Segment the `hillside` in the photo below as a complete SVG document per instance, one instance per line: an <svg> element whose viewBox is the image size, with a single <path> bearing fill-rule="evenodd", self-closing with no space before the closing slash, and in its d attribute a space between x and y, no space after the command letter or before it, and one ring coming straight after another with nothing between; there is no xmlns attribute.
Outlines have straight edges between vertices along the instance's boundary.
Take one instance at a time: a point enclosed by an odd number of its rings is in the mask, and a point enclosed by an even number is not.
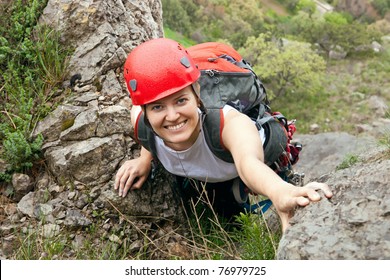
<svg viewBox="0 0 390 280"><path fill-rule="evenodd" d="M281 5L278 1L272 0L260 0L261 3L266 13L268 9L269 10L276 13L277 15L282 16L286 16L289 14L285 7Z"/></svg>

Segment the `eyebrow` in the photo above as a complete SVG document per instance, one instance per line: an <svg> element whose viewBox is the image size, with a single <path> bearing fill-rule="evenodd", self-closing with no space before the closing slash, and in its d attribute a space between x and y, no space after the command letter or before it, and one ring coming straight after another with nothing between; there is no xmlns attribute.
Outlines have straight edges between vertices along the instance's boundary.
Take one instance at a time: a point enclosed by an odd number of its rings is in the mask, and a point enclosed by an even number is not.
<svg viewBox="0 0 390 280"><path fill-rule="evenodd" d="M176 100L180 99L189 95L189 93L183 93L181 94L176 98L173 99Z"/></svg>
<svg viewBox="0 0 390 280"><path fill-rule="evenodd" d="M175 101L176 101L184 97L186 97L191 93L183 93L181 94L172 100ZM157 101L152 102L146 105L158 105L163 104L157 100Z"/></svg>

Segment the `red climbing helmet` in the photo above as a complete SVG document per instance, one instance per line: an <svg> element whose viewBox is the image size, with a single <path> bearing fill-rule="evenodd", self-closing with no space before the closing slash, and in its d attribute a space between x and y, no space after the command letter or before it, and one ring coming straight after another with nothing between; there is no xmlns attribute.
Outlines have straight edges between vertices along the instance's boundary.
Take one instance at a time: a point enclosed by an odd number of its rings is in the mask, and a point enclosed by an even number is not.
<svg viewBox="0 0 390 280"><path fill-rule="evenodd" d="M189 55L186 49L177 42L170 39L162 38L157 39L153 39L142 44L135 48L128 56L124 66L124 76L132 101L133 105L144 105L155 101L173 94L198 80L200 73L193 60Z"/></svg>

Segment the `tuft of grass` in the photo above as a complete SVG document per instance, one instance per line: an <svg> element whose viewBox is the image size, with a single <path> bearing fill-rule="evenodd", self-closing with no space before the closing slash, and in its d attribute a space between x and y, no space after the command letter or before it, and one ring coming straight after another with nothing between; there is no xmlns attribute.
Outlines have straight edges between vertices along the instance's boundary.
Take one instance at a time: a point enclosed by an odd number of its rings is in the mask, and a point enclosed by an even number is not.
<svg viewBox="0 0 390 280"><path fill-rule="evenodd" d="M241 213L240 215L235 218L240 227L234 231L234 238L240 246L240 258L247 260L272 260L276 258L277 247L281 237L281 232L272 233L269 228L266 221L262 215Z"/></svg>
<svg viewBox="0 0 390 280"><path fill-rule="evenodd" d="M336 170L340 170L348 168L354 165L360 161L361 161L360 157L357 155L352 154L348 154L344 159L336 168Z"/></svg>
<svg viewBox="0 0 390 280"><path fill-rule="evenodd" d="M272 233L263 215L259 214L242 213L233 217L233 221L228 221L215 213L209 200L206 193L197 200L192 202L191 212L189 216L189 223L192 237L191 242L196 249L198 253L195 257L198 259L241 259L250 260L263 259L270 260L275 259L278 245L281 237L281 231Z"/></svg>

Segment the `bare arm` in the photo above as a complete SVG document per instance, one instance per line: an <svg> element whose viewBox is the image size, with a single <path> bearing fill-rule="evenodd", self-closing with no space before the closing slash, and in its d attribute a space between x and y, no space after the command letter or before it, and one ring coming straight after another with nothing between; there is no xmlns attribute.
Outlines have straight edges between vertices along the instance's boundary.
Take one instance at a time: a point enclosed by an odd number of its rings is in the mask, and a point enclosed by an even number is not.
<svg viewBox="0 0 390 280"><path fill-rule="evenodd" d="M247 116L235 111L230 111L225 118L225 125L223 129L222 136L226 148L232 153L236 167L241 178L248 187L255 192L269 197L273 203L281 219L283 230L287 228L291 217L296 206L305 206L314 201L319 201L322 197L315 191L321 188L329 199L333 195L326 184L312 182L303 187L297 187L284 181L272 170L264 163L264 157L261 140L257 130L253 123Z"/></svg>
<svg viewBox="0 0 390 280"><path fill-rule="evenodd" d="M126 161L120 168L117 173L115 179L114 189L118 191L119 196L125 197L129 190L139 189L147 179L151 169L152 154L147 150L143 146L140 153L140 157ZM131 119L133 127L135 127L135 122L139 113L141 112L141 108L138 106L133 106L131 113Z"/></svg>

